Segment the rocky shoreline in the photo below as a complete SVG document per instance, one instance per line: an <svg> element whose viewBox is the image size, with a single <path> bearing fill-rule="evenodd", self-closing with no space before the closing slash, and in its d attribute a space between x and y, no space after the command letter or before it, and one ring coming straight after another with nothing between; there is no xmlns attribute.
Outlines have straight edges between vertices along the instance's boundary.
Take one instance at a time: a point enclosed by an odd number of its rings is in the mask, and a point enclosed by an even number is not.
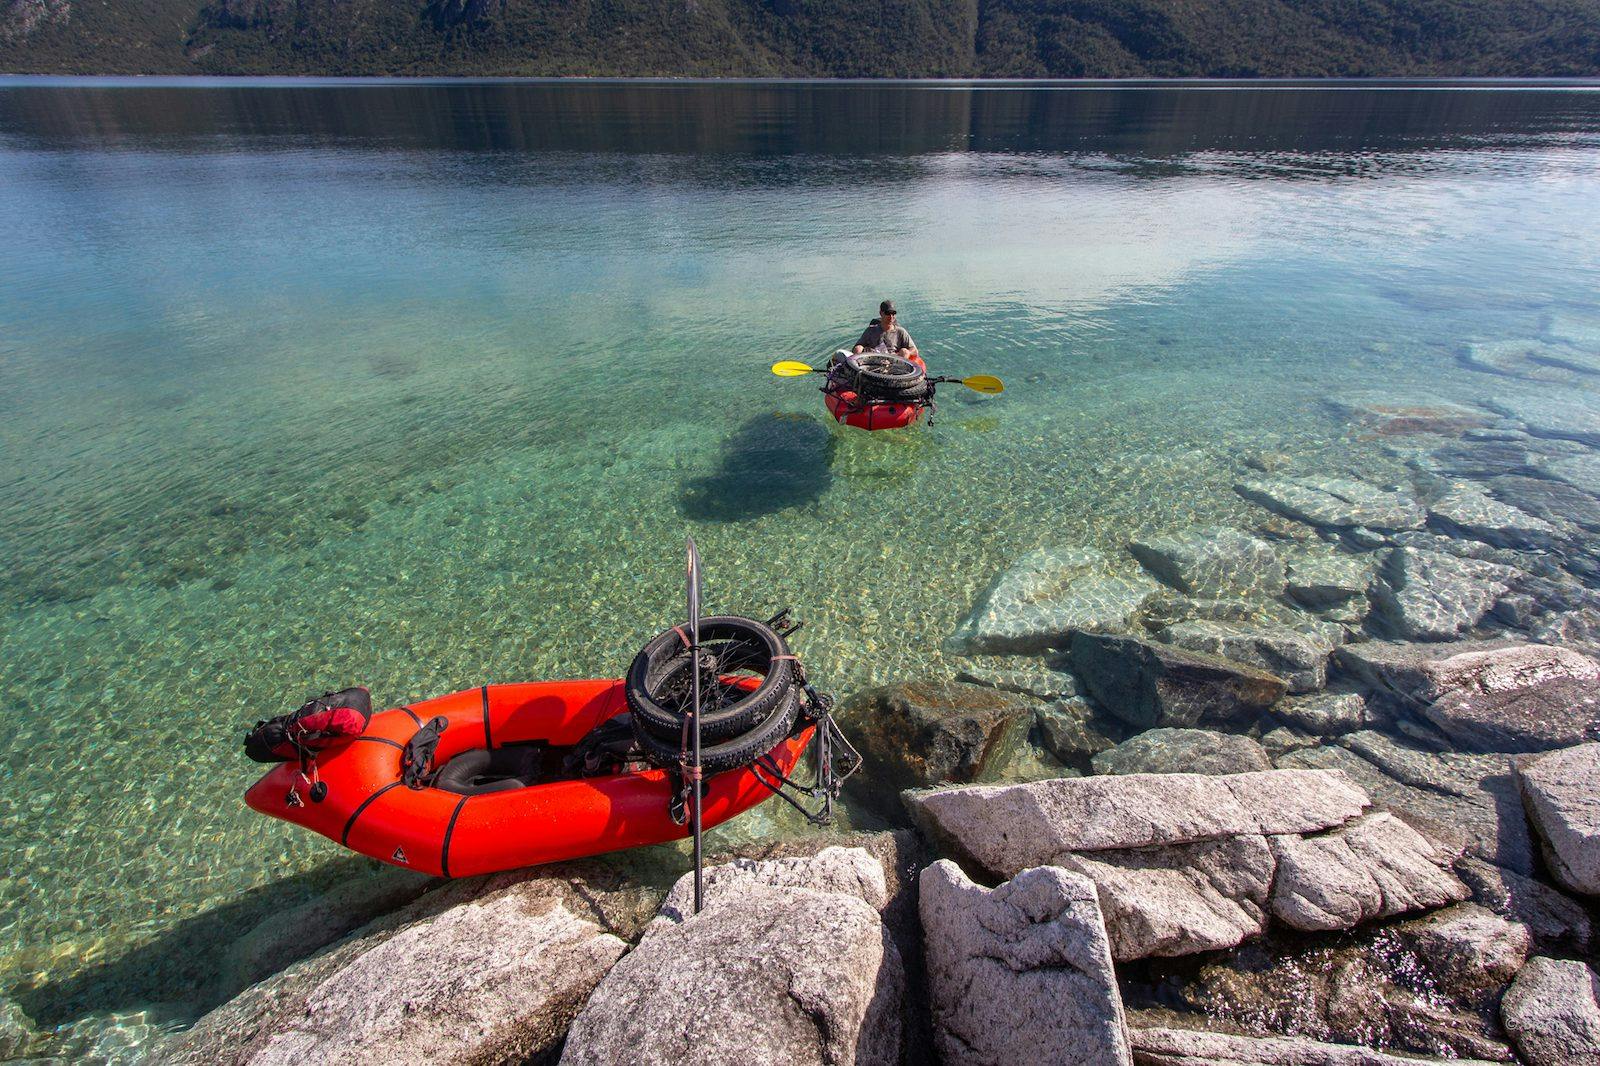
<svg viewBox="0 0 1600 1066"><path fill-rule="evenodd" d="M1600 595L1583 584L1600 572L1600 417L1563 401L1442 404L1420 398L1335 396L1331 409L1408 460L1414 476L1403 485L1285 469L1273 456L1246 456L1236 492L1260 511L1254 528L1210 527L1130 542L1122 555L1045 544L997 576L949 637L955 673L857 693L838 713L866 755L868 785L850 798L879 831L823 833L746 846L708 869L706 911L691 915L685 882L635 876L626 861L597 860L435 885L386 870L244 935L230 956L226 1002L155 1048L162 1062L718 1062L771 1057L799 1063L1021 1062L1371 1066L1422 1061L1600 1063L1600 989L1593 932L1600 879ZM1462 362L1485 373L1589 374L1572 357L1473 347ZM28 1046L25 1018L8 1038Z"/></svg>

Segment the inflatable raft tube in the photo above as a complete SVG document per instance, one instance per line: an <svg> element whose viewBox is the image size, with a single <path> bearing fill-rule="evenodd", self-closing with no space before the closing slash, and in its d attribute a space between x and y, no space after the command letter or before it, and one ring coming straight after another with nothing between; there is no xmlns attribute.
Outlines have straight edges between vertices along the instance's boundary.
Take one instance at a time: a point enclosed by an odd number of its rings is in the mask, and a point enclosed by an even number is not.
<svg viewBox="0 0 1600 1066"><path fill-rule="evenodd" d="M862 400L855 391L847 389L824 392L825 407L837 422L856 428L868 430L900 429L913 425L927 408L927 403L866 402ZM926 367L920 356L913 355L908 359L926 372Z"/></svg>
<svg viewBox="0 0 1600 1066"><path fill-rule="evenodd" d="M449 724L440 736L433 764L443 768L455 757L538 742L554 750L572 747L595 727L626 711L625 682L619 679L486 685L375 714L363 735L318 754L316 769L327 791L321 802L309 802L297 761L278 764L245 793L251 809L312 830L352 850L390 864L437 876L458 877L515 869L688 837L690 827L674 823L669 812L674 790L666 771L657 769L541 783L470 795L432 786L414 790L402 783L401 756L406 743L431 719L442 716ZM702 820L708 829L742 813L773 794L748 767L708 778ZM777 743L770 755L783 775L792 775L815 730L809 726Z"/></svg>

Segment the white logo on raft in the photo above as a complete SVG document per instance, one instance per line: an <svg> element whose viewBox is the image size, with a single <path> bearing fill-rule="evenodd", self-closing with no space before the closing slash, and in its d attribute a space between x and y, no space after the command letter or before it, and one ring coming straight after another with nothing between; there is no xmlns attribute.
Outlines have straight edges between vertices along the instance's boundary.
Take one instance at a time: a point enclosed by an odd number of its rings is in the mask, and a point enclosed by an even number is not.
<svg viewBox="0 0 1600 1066"><path fill-rule="evenodd" d="M399 863L409 864L402 847L397 847L393 853L392 860Z"/></svg>

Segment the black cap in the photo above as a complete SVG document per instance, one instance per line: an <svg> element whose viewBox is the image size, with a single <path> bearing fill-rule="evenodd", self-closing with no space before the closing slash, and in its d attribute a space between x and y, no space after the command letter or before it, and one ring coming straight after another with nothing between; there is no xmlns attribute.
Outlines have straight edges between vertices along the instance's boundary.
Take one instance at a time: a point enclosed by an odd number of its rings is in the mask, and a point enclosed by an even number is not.
<svg viewBox="0 0 1600 1066"><path fill-rule="evenodd" d="M888 299L881 301L879 309L881 315L890 315L897 314L893 301Z"/></svg>

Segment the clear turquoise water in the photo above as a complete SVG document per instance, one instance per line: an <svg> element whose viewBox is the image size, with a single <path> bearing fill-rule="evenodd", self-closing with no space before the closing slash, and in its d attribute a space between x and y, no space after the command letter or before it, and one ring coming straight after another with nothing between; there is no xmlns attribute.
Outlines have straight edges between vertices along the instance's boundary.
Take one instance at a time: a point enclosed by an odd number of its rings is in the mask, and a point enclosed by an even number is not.
<svg viewBox="0 0 1600 1066"><path fill-rule="evenodd" d="M1550 313L1600 315L1600 93L1592 86L1100 86L543 83L0 83L0 766L0 982L47 1027L108 1010L179 1022L206 999L218 941L350 868L332 844L249 814L238 798L255 771L237 752L242 728L324 689L362 682L389 704L485 681L618 674L643 639L677 616L681 539L693 533L705 557L711 608L758 612L792 604L807 623L800 650L834 691L949 670L938 644L997 569L1046 542L1119 549L1133 535L1257 517L1229 490L1248 452L1276 452L1304 471L1398 476L1400 459L1336 419L1322 398L1355 387L1474 401L1504 386L1456 362L1463 341L1536 334ZM934 426L901 434L857 434L826 422L813 383L768 375L773 359L815 356L852 339L882 296L892 296L936 371L1001 374L1011 388L997 399L946 388Z"/></svg>

